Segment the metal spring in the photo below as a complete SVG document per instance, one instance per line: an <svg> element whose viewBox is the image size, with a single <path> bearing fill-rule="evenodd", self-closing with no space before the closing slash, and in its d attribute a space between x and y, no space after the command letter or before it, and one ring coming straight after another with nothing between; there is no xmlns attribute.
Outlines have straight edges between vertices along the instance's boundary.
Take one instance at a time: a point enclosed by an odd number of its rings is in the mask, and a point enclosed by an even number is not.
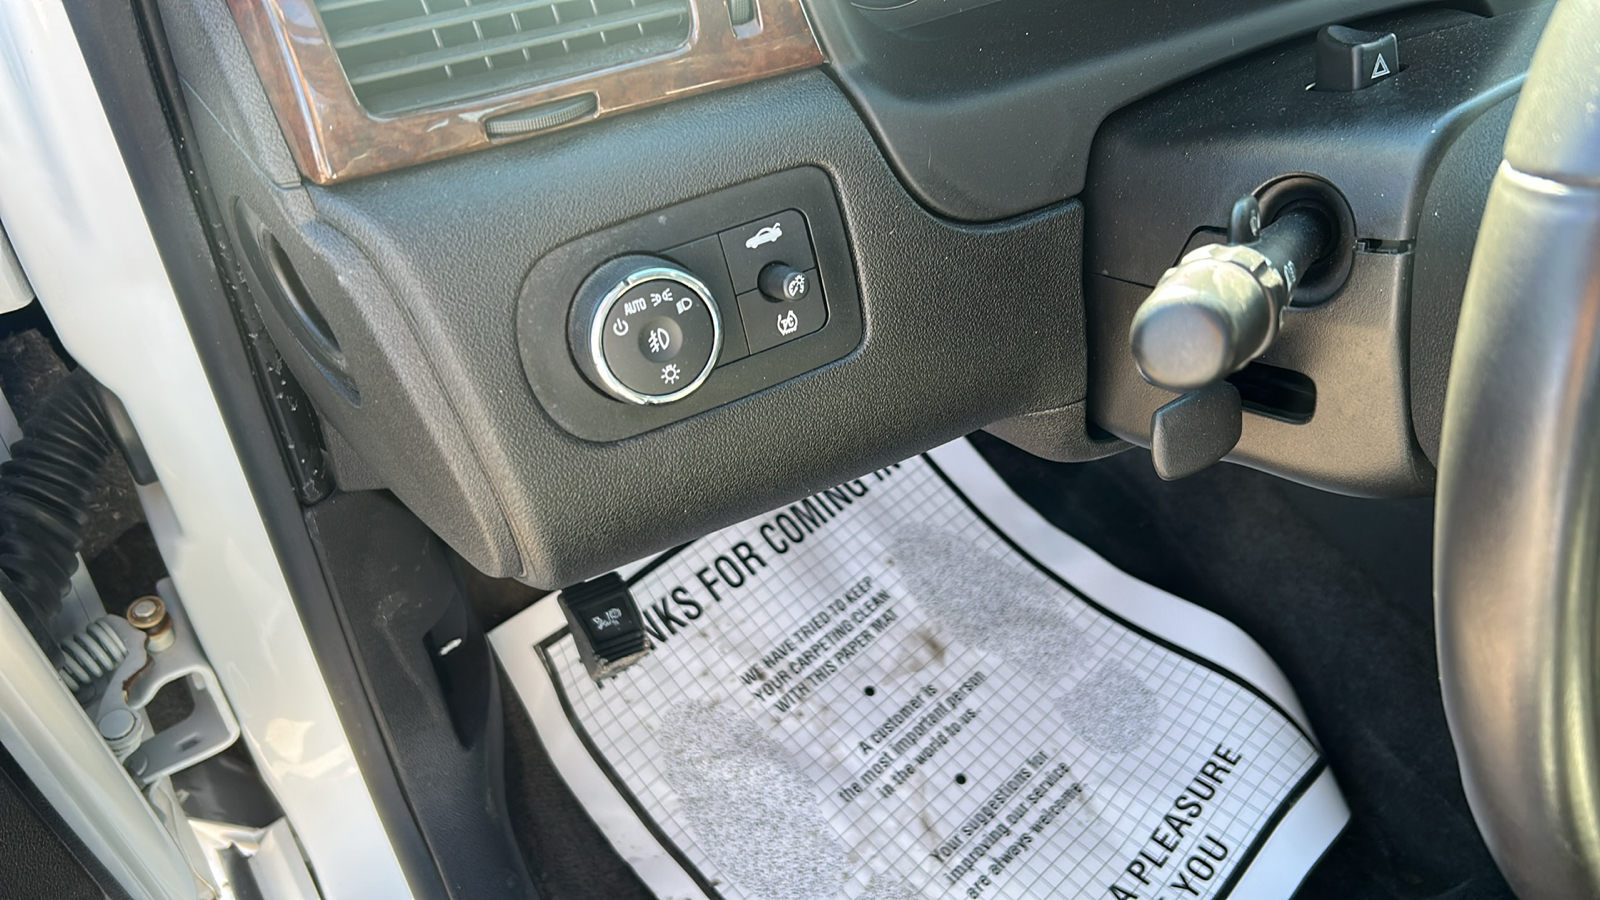
<svg viewBox="0 0 1600 900"><path fill-rule="evenodd" d="M76 692L115 670L128 653L125 643L111 624L116 617L106 616L91 623L82 631L73 635L61 643L62 661L57 672L69 690Z"/></svg>

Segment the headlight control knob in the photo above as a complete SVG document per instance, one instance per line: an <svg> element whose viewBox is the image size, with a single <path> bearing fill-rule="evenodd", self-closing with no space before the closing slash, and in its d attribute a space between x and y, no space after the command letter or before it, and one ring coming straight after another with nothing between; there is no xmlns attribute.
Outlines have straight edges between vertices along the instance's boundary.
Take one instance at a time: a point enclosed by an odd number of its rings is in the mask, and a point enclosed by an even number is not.
<svg viewBox="0 0 1600 900"><path fill-rule="evenodd" d="M683 399L703 385L715 366L723 340L722 320L708 286L678 265L657 257L637 255L615 259L596 270L580 287L569 321L569 341L579 369L599 388L619 400L640 405L659 405Z"/></svg>

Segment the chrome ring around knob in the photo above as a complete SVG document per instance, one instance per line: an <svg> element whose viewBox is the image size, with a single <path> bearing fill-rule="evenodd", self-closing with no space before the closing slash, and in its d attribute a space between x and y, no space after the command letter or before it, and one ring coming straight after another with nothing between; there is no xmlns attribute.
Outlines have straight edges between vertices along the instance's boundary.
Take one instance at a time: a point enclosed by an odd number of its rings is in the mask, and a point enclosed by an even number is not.
<svg viewBox="0 0 1600 900"><path fill-rule="evenodd" d="M594 374L603 389L619 399L640 405L662 405L684 399L700 388L711 375L721 351L724 335L720 313L711 291L701 280L688 272L659 260L642 259L652 263L633 270L610 287L595 305L589 318L588 351ZM683 387L666 394L644 393L628 386L616 374L606 356L604 344L606 324L616 303L634 288L653 281L673 282L686 288L697 297L708 313L712 331L710 352L704 364ZM594 274L604 277L607 266Z"/></svg>

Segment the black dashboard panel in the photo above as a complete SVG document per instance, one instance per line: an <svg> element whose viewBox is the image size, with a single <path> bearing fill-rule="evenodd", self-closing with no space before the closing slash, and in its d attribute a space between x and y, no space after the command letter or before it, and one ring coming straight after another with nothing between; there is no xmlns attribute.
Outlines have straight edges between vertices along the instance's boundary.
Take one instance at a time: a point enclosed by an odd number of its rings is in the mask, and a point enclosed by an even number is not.
<svg viewBox="0 0 1600 900"><path fill-rule="evenodd" d="M330 187L276 185L271 162L241 151L281 141L265 104L238 81L199 77L188 82L199 143L220 196L244 203L274 235L341 349L359 403L328 381L283 322L265 316L269 330L327 422L340 486L387 487L479 570L544 586L565 585L1012 416L1067 409L1050 440L1084 443L1082 403L1087 393L1080 283L1082 207L1069 201L998 225L966 226L934 216L907 194L843 92L824 74L806 71L503 147ZM831 332L848 318L852 274L860 312L859 340L846 327L833 361L756 385L756 392L629 437L622 432L574 434L533 390L517 332L519 300L537 263L562 246L705 196L795 171L815 173L838 207L843 254L816 232L831 323L819 333L766 352L775 354ZM186 31L168 17L182 70L206 74L239 63L239 52L200 27ZM751 218L792 207L814 215L808 199L758 189L746 206ZM564 321L550 321L552 355L571 368ZM668 238L628 249L669 252ZM747 221L737 214L711 224L710 231ZM579 381L594 401L625 408Z"/></svg>
<svg viewBox="0 0 1600 900"><path fill-rule="evenodd" d="M1054 459L1087 459L1125 446L1087 426L1088 351L1081 279L1084 211L1079 202L1092 137L1108 112L1179 78L1325 23L1400 4L1391 0L1223 0L1210 4L1149 4L1130 15L1125 0L1003 0L896 33L868 22L845 0L815 0L808 9L833 67L771 78L436 162L327 186L304 185L224 0L160 0L201 153L224 209L246 208L277 249L305 297L261 314L267 330L324 419L340 487L387 487L478 570L550 587L571 583L985 426ZM651 254L696 271L718 271L715 257L694 258L714 233L792 212L809 222L826 323L791 334L754 336L707 375L700 392L669 404L632 407L594 387L574 353L569 312L578 283L615 255ZM776 313L735 280L725 253L729 289L707 285L727 320ZM291 319L301 314L338 354L319 359Z"/></svg>
<svg viewBox="0 0 1600 900"><path fill-rule="evenodd" d="M1350 274L1323 303L1290 309L1282 318L1280 336L1258 359L1276 373L1291 373L1314 394L1314 409L1297 418L1260 406L1244 417L1242 434L1228 459L1327 489L1380 497L1430 492L1434 470L1425 448L1436 444L1449 356L1467 260L1515 97L1549 10L1530 9L1489 17L1439 9L1367 21L1365 28L1397 35L1402 69L1390 79L1358 92L1307 90L1315 52L1309 37L1254 54L1136 103L1108 118L1096 139L1087 190L1086 297L1091 338L1091 416L1098 425L1137 444L1151 441L1152 413L1175 396L1141 378L1129 348L1129 325L1151 287L1206 232L1222 232L1234 201L1247 194L1262 196L1285 176L1314 176L1350 204ZM1458 157L1463 164L1441 168L1441 160Z"/></svg>
<svg viewBox="0 0 1600 900"><path fill-rule="evenodd" d="M822 75L806 72L553 137L344 186L308 190L318 218L354 240L382 273L416 340L483 470L522 557L514 575L545 587L570 583L1015 414L1061 407L1085 397L1079 282L1081 208L1072 203L1002 226L962 227L931 217L904 193L838 89ZM825 171L837 193L858 280L865 336L847 359L637 437L601 442L566 430L530 389L515 326L518 297L534 262L576 236L758 178L803 167ZM461 488L404 460L386 460L386 482L426 519L439 519L464 498ZM329 405L334 425L374 466L397 422ZM777 190L767 206L783 209L792 200ZM471 543L456 547L478 565Z"/></svg>
<svg viewBox="0 0 1600 900"><path fill-rule="evenodd" d="M1228 60L1321 27L1415 4L1399 0L1219 0L1205 3L1131 3L1126 0L1005 0L905 31L886 31L846 0L814 0L809 6L813 25L835 74L867 120L900 177L922 202L944 215L970 221L997 220L1077 195L1083 189L1092 140L1105 116L1137 99Z"/></svg>
<svg viewBox="0 0 1600 900"><path fill-rule="evenodd" d="M1474 119L1518 91L1548 11L1527 11L1488 18L1443 11L1375 20L1368 27L1399 34L1403 70L1393 82L1358 93L1335 93L1305 89L1313 78L1314 51L1310 39L1291 42L1221 68L1110 116L1097 138L1085 201L1094 208L1094 229L1085 260L1087 270L1150 286L1175 260L1197 226L1225 226L1231 201L1286 173L1310 172L1334 185L1349 202L1358 240L1413 242L1421 219L1422 193L1444 151Z"/></svg>

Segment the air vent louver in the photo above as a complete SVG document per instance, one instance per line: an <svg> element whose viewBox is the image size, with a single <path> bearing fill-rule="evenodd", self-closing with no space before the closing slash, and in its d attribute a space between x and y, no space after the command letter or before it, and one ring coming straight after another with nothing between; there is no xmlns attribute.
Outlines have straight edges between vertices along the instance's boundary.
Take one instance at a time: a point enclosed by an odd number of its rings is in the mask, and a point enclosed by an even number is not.
<svg viewBox="0 0 1600 900"><path fill-rule="evenodd" d="M316 0L332 45L358 98L370 112L382 114L465 99L598 68L669 50L687 41L691 20L688 0L436 0Z"/></svg>

